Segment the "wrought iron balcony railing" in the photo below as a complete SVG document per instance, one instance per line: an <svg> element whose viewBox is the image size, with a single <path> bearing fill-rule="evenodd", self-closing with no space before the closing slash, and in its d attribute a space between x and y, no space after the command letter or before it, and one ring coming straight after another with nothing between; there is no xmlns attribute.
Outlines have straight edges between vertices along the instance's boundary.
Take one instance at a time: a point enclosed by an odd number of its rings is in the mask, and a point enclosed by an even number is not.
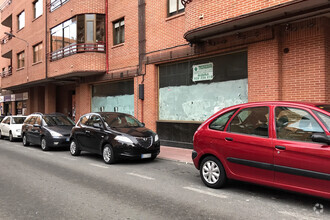
<svg viewBox="0 0 330 220"><path fill-rule="evenodd" d="M9 69L1 72L1 76L2 78L12 75L12 69L11 68L7 68Z"/></svg>
<svg viewBox="0 0 330 220"><path fill-rule="evenodd" d="M64 4L70 0L55 0L48 4L49 11L51 12L62 6Z"/></svg>
<svg viewBox="0 0 330 220"><path fill-rule="evenodd" d="M12 0L5 0L0 6L0 10L1 12L8 6L12 3Z"/></svg>
<svg viewBox="0 0 330 220"><path fill-rule="evenodd" d="M100 43L89 43L77 44L73 44L50 53L49 56L50 61L53 61L61 59L65 57L70 56L77 53L90 52L100 52L104 53L105 51L105 43L101 42L103 43L98 42Z"/></svg>
<svg viewBox="0 0 330 220"><path fill-rule="evenodd" d="M12 40L12 36L6 35L4 37L0 39L0 43L1 45L6 44L11 38Z"/></svg>

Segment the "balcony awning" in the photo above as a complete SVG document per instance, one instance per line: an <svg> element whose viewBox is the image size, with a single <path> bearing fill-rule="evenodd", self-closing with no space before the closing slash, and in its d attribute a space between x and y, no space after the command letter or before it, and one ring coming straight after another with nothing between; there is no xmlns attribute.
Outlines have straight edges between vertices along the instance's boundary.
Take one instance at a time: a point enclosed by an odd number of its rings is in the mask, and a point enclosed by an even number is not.
<svg viewBox="0 0 330 220"><path fill-rule="evenodd" d="M319 16L326 16L330 17L330 4L329 0L294 0L289 2L281 4L271 7L236 17L217 22L190 30L185 33L184 37L187 41L191 43L195 43L207 40L216 37L232 34L237 32L246 31L253 29L260 28L271 25L279 24L287 22L292 22L301 19L309 18Z"/></svg>

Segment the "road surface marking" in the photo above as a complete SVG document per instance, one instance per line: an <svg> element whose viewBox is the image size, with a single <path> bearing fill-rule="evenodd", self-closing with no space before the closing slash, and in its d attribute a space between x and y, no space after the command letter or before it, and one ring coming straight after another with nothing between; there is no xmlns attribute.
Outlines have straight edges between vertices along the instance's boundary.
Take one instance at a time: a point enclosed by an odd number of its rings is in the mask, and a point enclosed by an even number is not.
<svg viewBox="0 0 330 220"><path fill-rule="evenodd" d="M154 178L142 175L134 173L126 173L129 175L138 177L150 180L156 180Z"/></svg>
<svg viewBox="0 0 330 220"><path fill-rule="evenodd" d="M96 164L90 163L90 165L101 168L108 168L108 166L105 166Z"/></svg>
<svg viewBox="0 0 330 220"><path fill-rule="evenodd" d="M227 196L214 193L213 193L206 191L191 187L182 187L185 189L189 190L203 194L212 196L220 198L227 198Z"/></svg>
<svg viewBox="0 0 330 220"><path fill-rule="evenodd" d="M73 161L76 161L78 159L67 157L62 157L62 158Z"/></svg>

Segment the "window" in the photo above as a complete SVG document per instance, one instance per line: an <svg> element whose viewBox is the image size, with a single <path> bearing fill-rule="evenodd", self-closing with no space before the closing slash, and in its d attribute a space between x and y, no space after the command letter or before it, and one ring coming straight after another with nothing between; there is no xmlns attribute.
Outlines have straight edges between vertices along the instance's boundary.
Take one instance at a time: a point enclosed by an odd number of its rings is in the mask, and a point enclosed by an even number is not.
<svg viewBox="0 0 330 220"><path fill-rule="evenodd" d="M42 59L42 50L43 46L42 43L40 43L34 46L33 47L33 63L36 63L41 61Z"/></svg>
<svg viewBox="0 0 330 220"><path fill-rule="evenodd" d="M17 16L18 20L18 30L20 30L25 27L25 11L23 11Z"/></svg>
<svg viewBox="0 0 330 220"><path fill-rule="evenodd" d="M168 15L170 16L180 13L184 11L184 6L181 1L182 0L168 0Z"/></svg>
<svg viewBox="0 0 330 220"><path fill-rule="evenodd" d="M280 139L300 141L307 141L311 142L311 135L315 133L325 133L321 127L318 123L313 117L313 116L306 111L301 109L285 107L276 107L275 112L275 118L277 138Z"/></svg>
<svg viewBox="0 0 330 220"><path fill-rule="evenodd" d="M52 60L59 59L76 53L80 51L84 52L87 51L97 51L104 52L105 50L104 42L105 36L105 16L101 14L82 14L74 17L56 26L51 29L51 56Z"/></svg>
<svg viewBox="0 0 330 220"><path fill-rule="evenodd" d="M92 115L88 121L87 124L87 126L93 127L95 125L93 124L98 124L102 127L103 127L101 118L100 117L96 115Z"/></svg>
<svg viewBox="0 0 330 220"><path fill-rule="evenodd" d="M43 14L43 0L37 0L33 3L34 7L34 17L35 19L39 17Z"/></svg>
<svg viewBox="0 0 330 220"><path fill-rule="evenodd" d="M220 130L218 131L223 131L228 121L231 117L236 111L238 109L234 109L236 110L233 110L221 115L212 122L209 127L211 128L209 129Z"/></svg>
<svg viewBox="0 0 330 220"><path fill-rule="evenodd" d="M24 67L25 65L25 55L24 51L17 54L17 68L19 69Z"/></svg>
<svg viewBox="0 0 330 220"><path fill-rule="evenodd" d="M125 39L125 24L124 19L121 19L113 23L113 31L114 41L114 45L115 45L119 44L124 43Z"/></svg>
<svg viewBox="0 0 330 220"><path fill-rule="evenodd" d="M315 111L314 112L317 116L321 120L328 130L330 133L330 117L322 113Z"/></svg>
<svg viewBox="0 0 330 220"><path fill-rule="evenodd" d="M268 137L268 129L269 111L268 107L256 107L252 108L249 108L241 110L232 120L230 124L229 131L237 133L267 137Z"/></svg>
<svg viewBox="0 0 330 220"><path fill-rule="evenodd" d="M86 126L89 118L88 114L87 116L84 116L81 118L79 124L80 122L80 125Z"/></svg>

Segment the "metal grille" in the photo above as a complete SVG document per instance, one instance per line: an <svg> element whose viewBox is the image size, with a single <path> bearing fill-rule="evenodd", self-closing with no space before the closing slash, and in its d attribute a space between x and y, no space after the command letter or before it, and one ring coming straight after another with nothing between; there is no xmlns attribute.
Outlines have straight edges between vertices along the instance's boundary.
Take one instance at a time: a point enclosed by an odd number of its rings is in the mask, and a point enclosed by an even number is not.
<svg viewBox="0 0 330 220"><path fill-rule="evenodd" d="M138 137L136 138L139 144L144 148L149 148L151 146L153 141L152 142L152 137Z"/></svg>

